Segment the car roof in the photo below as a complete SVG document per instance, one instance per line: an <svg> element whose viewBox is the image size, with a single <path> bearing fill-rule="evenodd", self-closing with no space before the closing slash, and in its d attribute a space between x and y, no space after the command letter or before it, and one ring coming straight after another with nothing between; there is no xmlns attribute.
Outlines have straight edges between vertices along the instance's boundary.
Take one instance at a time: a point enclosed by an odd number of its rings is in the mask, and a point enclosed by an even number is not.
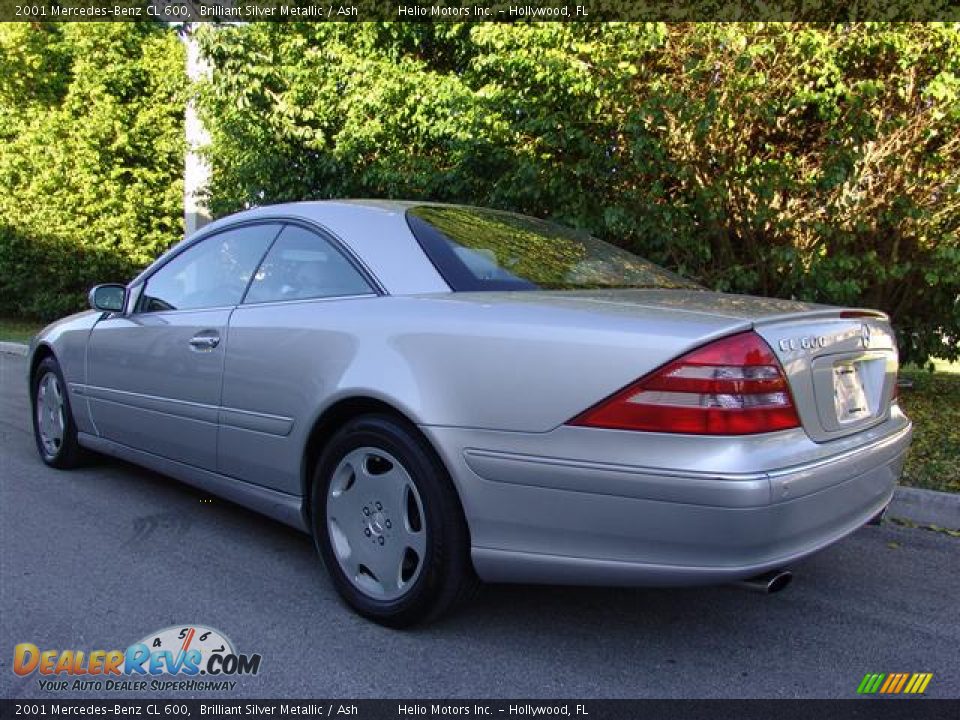
<svg viewBox="0 0 960 720"><path fill-rule="evenodd" d="M157 262L163 262L168 255L179 251L186 245L234 224L252 220L284 220L299 219L321 226L351 250L390 294L412 294L450 291L449 287L423 252L406 223L405 212L408 208L420 205L441 205L433 202L371 199L350 199L294 202L260 206L226 216L204 226L198 232L182 241ZM138 281L153 271L153 264L133 282Z"/></svg>
<svg viewBox="0 0 960 720"><path fill-rule="evenodd" d="M333 221L348 217L367 217L380 214L385 214L402 216L408 208L421 205L459 207L455 205L426 201L404 200L365 199L338 199L336 200L319 200L290 202L259 206L228 215L204 226L199 232L207 232L220 226L244 220L275 216L301 217L305 219L320 221Z"/></svg>

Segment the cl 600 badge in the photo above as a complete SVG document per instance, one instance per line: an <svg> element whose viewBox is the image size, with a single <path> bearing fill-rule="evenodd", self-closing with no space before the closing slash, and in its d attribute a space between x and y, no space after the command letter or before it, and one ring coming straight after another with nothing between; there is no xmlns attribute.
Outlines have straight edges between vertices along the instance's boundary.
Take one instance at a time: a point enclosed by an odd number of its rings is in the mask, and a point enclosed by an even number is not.
<svg viewBox="0 0 960 720"><path fill-rule="evenodd" d="M793 351L800 349L805 350L813 350L825 347L827 340L825 336L805 336L798 338L793 338L781 339L779 342L779 349L784 352Z"/></svg>

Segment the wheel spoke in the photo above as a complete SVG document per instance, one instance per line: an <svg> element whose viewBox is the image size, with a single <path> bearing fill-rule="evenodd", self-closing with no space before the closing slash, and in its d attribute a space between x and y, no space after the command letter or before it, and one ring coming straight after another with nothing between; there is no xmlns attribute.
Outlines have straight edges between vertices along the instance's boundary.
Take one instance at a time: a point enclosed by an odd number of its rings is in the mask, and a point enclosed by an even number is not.
<svg viewBox="0 0 960 720"><path fill-rule="evenodd" d="M412 482L406 471L401 466L395 465L390 470L381 476L382 490L384 496L387 502L392 509L399 513L403 510L406 493L406 489Z"/></svg>
<svg viewBox="0 0 960 720"><path fill-rule="evenodd" d="M357 460L349 456L339 464L331 482L327 502L327 516L329 530L335 551L341 563L349 568L352 575L356 575L365 549L360 541L362 537L362 526L358 518L362 504L362 498L356 481L358 473Z"/></svg>
<svg viewBox="0 0 960 720"><path fill-rule="evenodd" d="M355 581L362 574L361 568L369 564L369 548L361 541L355 537L347 539L346 546L338 546L335 538L334 545L338 560L347 573L350 578ZM333 523L332 527L339 528L339 524Z"/></svg>
<svg viewBox="0 0 960 720"><path fill-rule="evenodd" d="M355 480L348 477L356 472L350 465L338 469L338 474L343 476L339 478L335 477L334 482L341 481L341 485L330 492L327 505L329 514L335 519L345 521L349 517L353 520L360 511L363 505L361 493Z"/></svg>
<svg viewBox="0 0 960 720"><path fill-rule="evenodd" d="M37 415L39 431L42 441L46 442L49 435L49 416L45 407L39 407L37 411Z"/></svg>
<svg viewBox="0 0 960 720"><path fill-rule="evenodd" d="M41 436L45 433L47 418L47 414L46 391L45 386L42 382L39 387L36 408L37 420Z"/></svg>
<svg viewBox="0 0 960 720"><path fill-rule="evenodd" d="M395 595L401 587L401 580L402 564L404 549L394 540L387 540L383 546L373 546L368 559L370 569L375 575L385 595Z"/></svg>
<svg viewBox="0 0 960 720"><path fill-rule="evenodd" d="M360 466L361 470L361 482L365 493L371 497L376 496L382 502L389 502L398 474L398 465L382 454L369 449L365 449L361 454Z"/></svg>
<svg viewBox="0 0 960 720"><path fill-rule="evenodd" d="M404 508L403 521L400 526L400 536L407 547L415 551L419 558L423 559L426 549L426 536L424 530L424 524L423 509L414 493L406 498ZM412 488L406 488L408 493L412 492Z"/></svg>
<svg viewBox="0 0 960 720"><path fill-rule="evenodd" d="M53 440L61 440L64 434L65 426L63 412L63 408L62 407L54 411L52 421L53 419Z"/></svg>

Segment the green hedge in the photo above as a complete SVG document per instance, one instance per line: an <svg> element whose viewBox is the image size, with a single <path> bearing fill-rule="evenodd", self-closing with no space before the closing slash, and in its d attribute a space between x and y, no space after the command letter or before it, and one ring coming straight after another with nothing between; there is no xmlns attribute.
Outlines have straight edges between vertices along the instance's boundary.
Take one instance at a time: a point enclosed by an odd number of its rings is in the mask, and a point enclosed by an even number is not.
<svg viewBox="0 0 960 720"><path fill-rule="evenodd" d="M150 23L66 23L62 24L0 23L0 312L46 319L84 307L87 288L98 282L126 280L168 246L182 237L183 109L186 93L183 47L173 31Z"/></svg>
<svg viewBox="0 0 960 720"><path fill-rule="evenodd" d="M211 204L217 215L253 204L296 199L353 196L428 198L509 208L581 226L718 289L883 308L894 316L906 360L960 356L960 32L957 24L670 24L258 24L202 29L201 40L217 69L198 95L211 136ZM0 24L0 312L47 317L82 307L86 288L96 282L127 278L182 235L184 61L182 45L171 29L145 23Z"/></svg>
<svg viewBox="0 0 960 720"><path fill-rule="evenodd" d="M296 199L353 196L430 198L514 209L579 225L718 289L883 308L894 316L906 358L921 361L931 354L954 359L960 352L960 30L956 24L750 24L360 24L257 24L205 30L201 38L218 71L201 91L201 105L213 139L209 155L214 172L210 201L218 214L253 204Z"/></svg>

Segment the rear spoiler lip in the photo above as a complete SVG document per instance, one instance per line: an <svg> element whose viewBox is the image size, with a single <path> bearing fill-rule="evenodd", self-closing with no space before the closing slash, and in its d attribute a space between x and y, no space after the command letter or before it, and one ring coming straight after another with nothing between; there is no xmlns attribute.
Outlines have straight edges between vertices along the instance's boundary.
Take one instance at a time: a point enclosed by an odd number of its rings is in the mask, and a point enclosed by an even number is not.
<svg viewBox="0 0 960 720"><path fill-rule="evenodd" d="M890 320L889 315L881 311L867 308L843 308L838 307L834 308L815 309L796 312L790 312L765 316L753 320L753 326L757 327L789 321L834 319L841 320L865 320L870 319L883 321L889 324Z"/></svg>

